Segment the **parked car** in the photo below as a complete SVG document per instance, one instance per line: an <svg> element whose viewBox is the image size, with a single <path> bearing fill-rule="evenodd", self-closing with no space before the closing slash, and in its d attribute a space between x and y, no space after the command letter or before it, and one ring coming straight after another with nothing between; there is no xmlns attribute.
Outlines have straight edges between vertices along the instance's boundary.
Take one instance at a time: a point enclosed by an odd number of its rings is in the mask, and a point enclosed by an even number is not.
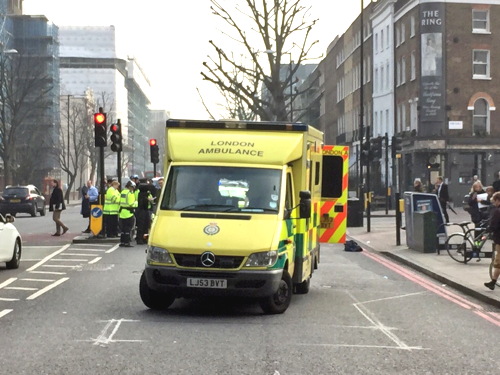
<svg viewBox="0 0 500 375"><path fill-rule="evenodd" d="M46 207L45 198L37 187L33 185L26 185L24 186L7 186L4 190L0 198L0 214L4 215L9 214L13 216L19 213L27 213L34 217L39 212L41 216L44 216L46 212Z"/></svg>
<svg viewBox="0 0 500 375"><path fill-rule="evenodd" d="M19 268L22 250L22 241L21 236L13 224L15 220L13 216L9 214L5 216L0 214L0 262L6 262L6 267L9 269L14 269Z"/></svg>

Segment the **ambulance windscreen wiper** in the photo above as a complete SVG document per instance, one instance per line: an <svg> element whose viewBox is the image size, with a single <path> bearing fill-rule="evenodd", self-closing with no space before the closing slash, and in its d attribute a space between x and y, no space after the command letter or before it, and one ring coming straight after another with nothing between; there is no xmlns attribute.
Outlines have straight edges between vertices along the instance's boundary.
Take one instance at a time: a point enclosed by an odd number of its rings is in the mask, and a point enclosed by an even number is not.
<svg viewBox="0 0 500 375"><path fill-rule="evenodd" d="M180 211L198 211L196 210L205 211L222 211L226 212L234 210L238 212L238 208L231 205L217 204L195 204L193 205L189 205L185 207L178 209Z"/></svg>

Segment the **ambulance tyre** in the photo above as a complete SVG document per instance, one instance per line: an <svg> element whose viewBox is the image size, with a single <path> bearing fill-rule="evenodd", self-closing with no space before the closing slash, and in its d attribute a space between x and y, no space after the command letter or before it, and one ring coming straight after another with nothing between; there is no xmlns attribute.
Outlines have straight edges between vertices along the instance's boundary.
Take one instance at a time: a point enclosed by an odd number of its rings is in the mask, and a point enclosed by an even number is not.
<svg viewBox="0 0 500 375"><path fill-rule="evenodd" d="M291 277L288 272L284 269L277 291L273 295L261 299L260 302L261 307L265 314L280 314L285 312L289 306L291 301L293 289L293 285Z"/></svg>
<svg viewBox="0 0 500 375"><path fill-rule="evenodd" d="M312 265L311 263L311 270L310 274L306 280L300 283L296 284L295 285L295 293L298 294L307 294L309 291L310 287L310 283L313 271L314 265L314 261Z"/></svg>
<svg viewBox="0 0 500 375"><path fill-rule="evenodd" d="M141 276L139 290L140 288L140 296L143 303L149 308L155 310L165 310L175 301L175 296L164 293L160 293L149 288L144 271Z"/></svg>

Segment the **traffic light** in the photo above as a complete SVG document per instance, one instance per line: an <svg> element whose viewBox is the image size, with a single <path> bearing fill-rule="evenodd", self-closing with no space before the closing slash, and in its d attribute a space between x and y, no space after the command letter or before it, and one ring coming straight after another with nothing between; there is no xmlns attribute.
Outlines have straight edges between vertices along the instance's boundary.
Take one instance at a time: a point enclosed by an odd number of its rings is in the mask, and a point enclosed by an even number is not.
<svg viewBox="0 0 500 375"><path fill-rule="evenodd" d="M121 125L118 121L118 123L113 124L110 126L111 136L110 138L112 143L111 146L111 150L114 152L121 152L122 150L122 136Z"/></svg>
<svg viewBox="0 0 500 375"><path fill-rule="evenodd" d="M151 163L155 164L159 163L159 147L157 144L157 140L155 139L150 139L149 141L150 145Z"/></svg>
<svg viewBox="0 0 500 375"><path fill-rule="evenodd" d="M362 143L361 148L361 156L360 154L361 165L368 165L370 158L370 143L365 141L365 142Z"/></svg>
<svg viewBox="0 0 500 375"><path fill-rule="evenodd" d="M107 145L107 135L106 114L104 113L100 112L94 114L94 119L95 141L95 146L98 147L106 147Z"/></svg>
<svg viewBox="0 0 500 375"><path fill-rule="evenodd" d="M373 138L370 140L371 144L372 153L372 157L375 158L381 159L382 157L382 137L376 137L378 138Z"/></svg>
<svg viewBox="0 0 500 375"><path fill-rule="evenodd" d="M396 158L396 156L402 149L402 138L397 136L392 136L392 141L391 150L392 158Z"/></svg>

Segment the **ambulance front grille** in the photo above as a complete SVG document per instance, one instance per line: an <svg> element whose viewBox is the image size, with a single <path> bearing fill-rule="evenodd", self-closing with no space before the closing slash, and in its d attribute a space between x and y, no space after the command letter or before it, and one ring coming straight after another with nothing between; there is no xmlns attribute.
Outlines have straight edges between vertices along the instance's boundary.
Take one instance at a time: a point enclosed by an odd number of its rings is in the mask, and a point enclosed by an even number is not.
<svg viewBox="0 0 500 375"><path fill-rule="evenodd" d="M207 269L213 268L226 269L235 269L239 268L244 258L243 256L216 256L214 264L210 267L207 267L202 264L200 255L186 254L173 254L176 262L179 266L186 267L191 267Z"/></svg>

